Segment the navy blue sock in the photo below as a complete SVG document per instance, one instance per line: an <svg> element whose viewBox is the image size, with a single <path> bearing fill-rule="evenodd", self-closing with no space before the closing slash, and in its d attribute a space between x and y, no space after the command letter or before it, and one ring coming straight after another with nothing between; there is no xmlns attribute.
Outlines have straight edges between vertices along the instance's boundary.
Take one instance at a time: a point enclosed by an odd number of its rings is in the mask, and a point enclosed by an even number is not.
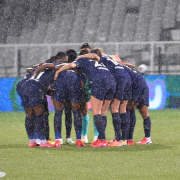
<svg viewBox="0 0 180 180"><path fill-rule="evenodd" d="M73 111L74 119L74 124L76 133L76 137L77 139L81 139L81 134L82 126L82 122L81 111L79 110L71 110Z"/></svg>
<svg viewBox="0 0 180 180"><path fill-rule="evenodd" d="M41 115L35 116L35 120L37 123L37 129L39 133L40 131L40 139L42 140L46 139L46 137L45 124L44 126L45 122L44 115L43 114Z"/></svg>
<svg viewBox="0 0 180 180"><path fill-rule="evenodd" d="M106 130L107 122L107 116L102 116L103 124L104 132Z"/></svg>
<svg viewBox="0 0 180 180"><path fill-rule="evenodd" d="M71 134L72 124L72 115L71 111L69 112L65 112L65 119L66 133L66 138L70 138Z"/></svg>
<svg viewBox="0 0 180 180"><path fill-rule="evenodd" d="M117 141L120 141L121 139L121 119L119 111L118 113L113 113L112 116L114 129L115 133L115 137Z"/></svg>
<svg viewBox="0 0 180 180"><path fill-rule="evenodd" d="M130 110L130 122L129 135L129 139L133 139L133 135L136 122L136 119L135 110Z"/></svg>
<svg viewBox="0 0 180 180"><path fill-rule="evenodd" d="M29 139L34 139L35 138L34 135L34 124L33 120L34 122L34 117L30 117L26 116L25 121L25 125L27 134Z"/></svg>
<svg viewBox="0 0 180 180"><path fill-rule="evenodd" d="M150 137L151 129L151 121L150 117L146 117L148 118L144 119L144 124L143 122L144 126L145 137Z"/></svg>
<svg viewBox="0 0 180 180"><path fill-rule="evenodd" d="M55 139L60 139L61 138L61 134L62 122L62 115L63 111L61 111L55 110L54 123L54 129L55 135Z"/></svg>
<svg viewBox="0 0 180 180"><path fill-rule="evenodd" d="M128 119L127 122L127 141L129 139L130 125L130 110L128 109L126 109L126 118Z"/></svg>
<svg viewBox="0 0 180 180"><path fill-rule="evenodd" d="M128 119L126 113L122 113L124 114L120 114L121 118L121 122L122 134L122 140L127 140L128 136L127 138L127 134L128 128L127 130L128 124Z"/></svg>
<svg viewBox="0 0 180 180"><path fill-rule="evenodd" d="M105 140L106 139L105 134L104 125L102 117L102 115L100 114L94 116L94 121L97 129L99 133L98 138L98 139L103 140Z"/></svg>

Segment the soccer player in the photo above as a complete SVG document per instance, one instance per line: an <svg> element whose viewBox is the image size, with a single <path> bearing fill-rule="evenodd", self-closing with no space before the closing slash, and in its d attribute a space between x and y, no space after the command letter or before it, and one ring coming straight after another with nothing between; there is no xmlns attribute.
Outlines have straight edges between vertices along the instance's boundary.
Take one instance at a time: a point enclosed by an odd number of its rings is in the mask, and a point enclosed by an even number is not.
<svg viewBox="0 0 180 180"><path fill-rule="evenodd" d="M132 101L129 103L128 108L131 109L136 109L137 106L138 108L140 113L143 118L143 122L144 128L145 136L142 141L137 142L137 144L151 144L152 142L150 137L151 131L151 121L148 110L149 102L149 89L144 78L135 71L126 66L124 66L124 69L128 72L131 77L132 85ZM132 135L133 131L134 131L133 126L135 126L135 114L134 112L130 112L132 113L131 123L129 124L133 125L130 127ZM131 140L132 136L131 135L130 140ZM132 143L133 145L133 142Z"/></svg>
<svg viewBox="0 0 180 180"><path fill-rule="evenodd" d="M90 54L87 54L79 57L83 58L87 58L94 59L94 60L102 62L109 70L114 77L115 77L117 84L116 88L116 92L113 101L111 102L111 106L110 110L112 115L114 129L115 131L115 139L111 144L110 146L121 146L124 144L121 137L121 117L119 113L119 107L121 102L124 101L123 106L123 110L121 110L121 112L126 113L126 108L127 102L130 98L131 100L131 79L129 75L124 69L123 67L118 64L120 63L118 63L111 58L105 55L102 49L98 48L99 49L93 49ZM122 131L124 132L122 134L124 142L126 139L126 131Z"/></svg>
<svg viewBox="0 0 180 180"><path fill-rule="evenodd" d="M37 125L37 132L41 133L40 134L40 141L41 139L40 147L52 147L54 146L47 141L46 140L46 129L44 125L45 124L44 115L44 107L43 103L44 99L43 99L45 92L45 91L49 85L53 80L52 77L53 77L55 72L52 70L49 69L42 72L34 75L25 82L22 86L22 100L27 102L26 103L25 106L26 114L30 115L27 117L34 118L30 120L32 122L34 122L33 125ZM33 116L34 113L34 117Z"/></svg>
<svg viewBox="0 0 180 180"><path fill-rule="evenodd" d="M20 81L18 82L16 86L16 90L22 101L21 105L24 107L25 113L26 114L25 121L25 126L26 130L29 140L29 147L33 147L36 146L34 132L34 121L33 123L34 117L34 113L33 113L31 108L27 107L27 99L24 99L23 96L23 92L22 85L30 78L32 74L31 75L32 72L30 71L31 73L29 73Z"/></svg>
<svg viewBox="0 0 180 180"><path fill-rule="evenodd" d="M75 72L76 71L71 70L70 71L66 71L60 74L57 80L57 81L54 85L54 98L53 102L55 109L54 125L55 133L55 139L56 139L55 143L55 147L61 147L61 142L60 140L62 139L61 134L62 114L65 104L67 102L67 98L71 103L71 105L74 116L74 122L76 133L77 140L76 142L76 146L78 147L85 146L81 141L81 130L82 122L80 110L80 102L79 102L81 98L81 83L80 79ZM54 69L58 68L64 64L59 64L61 65L57 67L55 64L44 64L44 65L40 67L36 72L41 71L47 68L51 68Z"/></svg>
<svg viewBox="0 0 180 180"><path fill-rule="evenodd" d="M72 122L72 112L71 103L69 99L67 99L64 105L65 113L65 119L66 135L66 143L70 144L74 144L76 143L72 140L71 136ZM56 61L61 61L63 63L68 62L69 64L69 61L76 60L74 59L78 56L74 53L77 53L72 49L70 49L65 52L67 53L61 52L57 53L56 56ZM60 140L61 144L63 144L63 140L61 137Z"/></svg>
<svg viewBox="0 0 180 180"><path fill-rule="evenodd" d="M81 74L85 74L87 79L92 82L92 91L91 95L92 111L94 117L95 123L99 133L98 139L90 146L95 147L107 146L107 142L105 134L106 124L103 120L102 117L107 115L107 111L110 103L113 98L115 92L116 86L116 82L114 78L109 71L104 65L99 63L95 61L90 60L86 58L81 58L77 60L68 65L66 65L62 67L58 70L56 71L54 79L56 82L59 73L60 73L69 69L78 68L79 73Z"/></svg>
<svg viewBox="0 0 180 180"><path fill-rule="evenodd" d="M88 115L89 109L89 105L91 93L91 88L92 86L91 82L87 79L86 78L85 84L83 90L81 102L81 109L83 117L82 128L82 133L81 140L86 143L90 142L88 140L87 134L88 136L89 119L89 113ZM91 49L90 45L88 43L84 43L80 48L81 52L80 53L79 55L82 55L84 52L89 53ZM96 127L94 119L93 118L94 131L94 135L93 142L97 140L98 136L98 132ZM86 51L82 51L83 49Z"/></svg>

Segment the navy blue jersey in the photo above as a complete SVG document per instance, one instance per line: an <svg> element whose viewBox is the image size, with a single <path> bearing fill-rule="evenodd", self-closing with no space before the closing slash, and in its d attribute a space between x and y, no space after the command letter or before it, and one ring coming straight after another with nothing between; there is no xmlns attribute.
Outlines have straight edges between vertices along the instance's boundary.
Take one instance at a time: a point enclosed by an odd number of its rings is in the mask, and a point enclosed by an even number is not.
<svg viewBox="0 0 180 180"><path fill-rule="evenodd" d="M132 83L136 83L139 84L137 83L145 82L145 79L139 74L134 70L124 65L123 68L124 66L124 68L129 74L131 78Z"/></svg>
<svg viewBox="0 0 180 180"><path fill-rule="evenodd" d="M100 60L107 68L116 79L120 77L130 78L129 74L128 73L124 68L124 67L112 59L113 58L108 57L104 57L100 56Z"/></svg>
<svg viewBox="0 0 180 180"><path fill-rule="evenodd" d="M100 56L100 60L109 70L114 77L117 83L116 89L115 98L121 100L128 100L132 98L131 78L128 73L124 68L123 66L122 66L111 58L109 57L104 57Z"/></svg>
<svg viewBox="0 0 180 180"><path fill-rule="evenodd" d="M115 73L118 69L122 70L122 76L123 74L124 68L122 67L124 66L122 66L117 62L112 59L113 58L100 56L100 60L107 68L111 73Z"/></svg>
<svg viewBox="0 0 180 180"><path fill-rule="evenodd" d="M52 69L47 69L43 72L37 73L36 75L31 77L29 80L36 80L34 81L39 82L43 89L44 90L46 90L48 88L49 84L51 84L53 80L55 73L56 72Z"/></svg>
<svg viewBox="0 0 180 180"><path fill-rule="evenodd" d="M102 64L101 64L96 61L90 60L86 58L81 58L73 62L76 64L78 69L80 73L85 74L86 78L90 81L94 82L98 79L102 77L105 78L109 76L111 76L111 74L107 68Z"/></svg>
<svg viewBox="0 0 180 180"><path fill-rule="evenodd" d="M147 89L147 85L145 79L139 74L134 70L133 70L130 68L126 66L124 66L124 68L129 74L131 78L132 86L132 99L135 101L139 101L139 99L141 98L142 92L145 90L143 89ZM147 100L149 96L147 92L146 94L146 98Z"/></svg>
<svg viewBox="0 0 180 180"><path fill-rule="evenodd" d="M25 77L24 75L24 78L20 81L17 83L16 88L17 93L20 95L21 91L21 86L22 88L23 83L31 77L31 74L28 73Z"/></svg>
<svg viewBox="0 0 180 180"><path fill-rule="evenodd" d="M79 75L73 70L68 70L60 73L59 74L57 79L57 83L55 88L54 97L56 101L63 103L67 102L68 99L71 102L76 102L80 101L82 93L81 88L81 79Z"/></svg>
<svg viewBox="0 0 180 180"><path fill-rule="evenodd" d="M90 81L92 82L92 91L91 95L95 97L100 100L111 100L113 99L116 87L116 83L115 79L108 69L103 65L105 64L100 64L99 62L87 59L88 58L81 58L73 62L77 65L78 71L79 69L80 74L85 74L86 78Z"/></svg>

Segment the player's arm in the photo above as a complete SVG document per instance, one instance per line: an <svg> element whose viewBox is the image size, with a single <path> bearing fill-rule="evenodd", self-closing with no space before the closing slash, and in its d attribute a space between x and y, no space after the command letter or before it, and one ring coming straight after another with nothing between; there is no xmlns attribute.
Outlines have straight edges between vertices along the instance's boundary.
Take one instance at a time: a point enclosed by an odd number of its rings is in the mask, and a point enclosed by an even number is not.
<svg viewBox="0 0 180 180"><path fill-rule="evenodd" d="M94 53L91 53L87 54L81 55L76 58L76 60L82 58L86 58L91 59L96 61L100 61L100 57L96 54Z"/></svg>
<svg viewBox="0 0 180 180"><path fill-rule="evenodd" d="M33 68L38 68L44 64L45 63L38 63L40 64L36 64L31 67Z"/></svg>
<svg viewBox="0 0 180 180"><path fill-rule="evenodd" d="M56 72L54 78L55 82L57 80L58 74L62 72L63 71L64 71L75 68L77 66L76 63L72 63L64 66L61 66Z"/></svg>
<svg viewBox="0 0 180 180"><path fill-rule="evenodd" d="M33 76L37 73L44 71L44 69L49 68L54 69L55 67L56 66L52 63L44 63L44 64L39 67L39 68L34 71Z"/></svg>
<svg viewBox="0 0 180 180"><path fill-rule="evenodd" d="M136 66L132 64L125 61L119 60L117 62L122 65L125 65L133 69L133 68Z"/></svg>
<svg viewBox="0 0 180 180"><path fill-rule="evenodd" d="M27 73L32 74L33 74L33 68L29 67L28 69L27 67Z"/></svg>

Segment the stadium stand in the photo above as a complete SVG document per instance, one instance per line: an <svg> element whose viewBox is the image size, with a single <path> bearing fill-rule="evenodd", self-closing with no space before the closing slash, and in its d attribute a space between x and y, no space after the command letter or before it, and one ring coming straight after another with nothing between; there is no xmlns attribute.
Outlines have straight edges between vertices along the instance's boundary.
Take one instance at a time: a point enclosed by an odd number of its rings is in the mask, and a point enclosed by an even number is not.
<svg viewBox="0 0 180 180"><path fill-rule="evenodd" d="M110 28L109 37L108 41L113 42L121 42L122 32L124 24L125 11L127 2L126 0L118 0L120 1L116 1L113 14L112 17L111 25Z"/></svg>
<svg viewBox="0 0 180 180"><path fill-rule="evenodd" d="M78 4L71 2L73 1L68 1L70 2L66 2L66 5L62 15L61 20L59 31L56 32L58 32L57 37L57 42L60 43L67 43L69 42L69 38L71 31L74 19L75 13L76 13L77 5Z"/></svg>
<svg viewBox="0 0 180 180"><path fill-rule="evenodd" d="M70 32L69 42L71 43L82 42L82 35L84 30L86 19L87 13L91 2L90 0L87 0L83 1L79 1L79 2L76 12L72 27L71 34Z"/></svg>
<svg viewBox="0 0 180 180"><path fill-rule="evenodd" d="M135 37L134 36L134 41L147 41L148 32L150 17L151 19L151 14L153 2L152 0L143 0L140 7L139 11L139 15L137 23Z"/></svg>
<svg viewBox="0 0 180 180"><path fill-rule="evenodd" d="M148 36L149 20L150 22L151 13L152 9L153 1L149 0L145 0L141 2L141 5L139 11L139 15L137 23L136 30L135 34L134 41L147 41ZM135 47L132 49L137 51L142 50L143 52L144 46L145 45L135 45L137 46L133 46Z"/></svg>
<svg viewBox="0 0 180 180"><path fill-rule="evenodd" d="M165 6L166 5L164 0L155 0L154 3L152 12L151 16L151 20L149 24L149 33L148 40L151 41L158 41L160 40L161 26L162 19L164 18L164 14Z"/></svg>
<svg viewBox="0 0 180 180"><path fill-rule="evenodd" d="M84 34L83 35L82 42L94 42L95 33L99 22L99 18L101 11L101 6L103 1L101 0L92 0L91 5L90 3L90 8L86 18L87 20L85 24Z"/></svg>
<svg viewBox="0 0 180 180"><path fill-rule="evenodd" d="M62 21L61 18L62 20L63 9L65 9L65 5L67 4L63 3L59 3L59 0L55 0L53 4L51 16L51 20L53 21L49 21L47 25L47 29L46 34L44 41L44 43L56 43L57 41L57 37L59 33L60 26Z"/></svg>
<svg viewBox="0 0 180 180"><path fill-rule="evenodd" d="M131 62L135 61L136 65L143 62L149 64L148 59L150 59L150 45L144 44L136 45L122 44L118 46L116 45L106 45L106 42L141 42L148 41L152 42L161 41L167 41L171 40L176 41L180 41L180 35L179 31L180 25L180 0L101 0L76 0L72 1L60 0L26 0L15 0L11 1L7 0L0 0L0 44L50 44L56 43L60 46L43 47L43 46L32 47L24 46L17 47L21 52L21 74L25 74L25 68L30 65L48 58L49 55L54 54L61 50L64 51L70 48L73 48L78 51L80 46L79 44L74 44L72 47L71 43L81 43L87 42L91 43L95 42L103 48L106 53L112 54L117 53L124 59L130 59ZM8 68L9 61L11 61L10 69L15 60L15 47L4 47L0 46L0 63L5 65L1 68L2 70L0 76L2 77L10 75ZM179 53L176 47L172 46L171 51L175 53L175 60L168 65L177 65L176 61ZM165 53L163 58L172 58L172 56ZM155 45L155 57L158 57L157 48ZM169 52L168 48L165 49Z"/></svg>
<svg viewBox="0 0 180 180"><path fill-rule="evenodd" d="M176 14L177 12L176 17L176 21L179 22L180 22L180 2L179 0L177 7L177 11Z"/></svg>
<svg viewBox="0 0 180 180"><path fill-rule="evenodd" d="M165 9L164 17L163 22L163 29L165 29L174 28L175 26L175 21L176 11L178 0L172 0L174 1L170 0L167 0L166 6Z"/></svg>
<svg viewBox="0 0 180 180"><path fill-rule="evenodd" d="M109 31L111 23L112 16L114 8L115 0L107 1L109 0L104 0L102 7L101 13L100 14L98 26L95 28L97 29L95 37L95 41L98 42L107 42L108 40Z"/></svg>

